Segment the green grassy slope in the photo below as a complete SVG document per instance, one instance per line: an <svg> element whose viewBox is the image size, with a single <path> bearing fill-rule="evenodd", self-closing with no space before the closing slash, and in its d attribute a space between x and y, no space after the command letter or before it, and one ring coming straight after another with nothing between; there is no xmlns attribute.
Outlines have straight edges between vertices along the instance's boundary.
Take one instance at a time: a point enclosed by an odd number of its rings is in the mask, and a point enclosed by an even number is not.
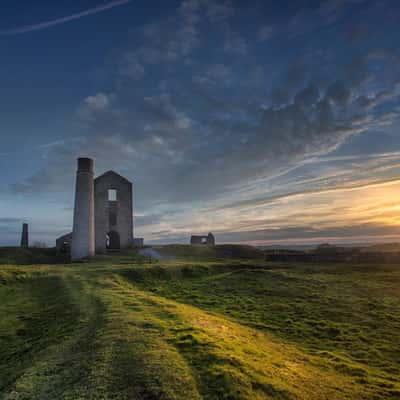
<svg viewBox="0 0 400 400"><path fill-rule="evenodd" d="M27 266L3 265L0 269L0 399L318 399L395 399L400 397L400 289L400 269L396 266L370 266L348 265L314 266L266 265L259 259L221 259L222 256L194 255L182 248L181 259L146 263L133 251L110 257L105 255L85 264Z"/></svg>

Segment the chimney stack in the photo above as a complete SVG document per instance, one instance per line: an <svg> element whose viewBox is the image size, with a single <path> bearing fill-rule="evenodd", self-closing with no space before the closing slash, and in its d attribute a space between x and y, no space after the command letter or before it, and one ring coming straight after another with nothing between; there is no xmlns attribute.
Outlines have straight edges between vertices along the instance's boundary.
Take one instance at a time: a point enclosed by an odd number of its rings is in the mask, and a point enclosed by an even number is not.
<svg viewBox="0 0 400 400"><path fill-rule="evenodd" d="M22 233L21 238L21 247L26 248L30 247L29 246L29 240L28 225L27 223L23 223Z"/></svg>
<svg viewBox="0 0 400 400"><path fill-rule="evenodd" d="M71 248L71 259L75 261L95 254L94 203L94 163L92 159L86 158L78 158L78 167L76 179L75 206L74 211L73 228Z"/></svg>

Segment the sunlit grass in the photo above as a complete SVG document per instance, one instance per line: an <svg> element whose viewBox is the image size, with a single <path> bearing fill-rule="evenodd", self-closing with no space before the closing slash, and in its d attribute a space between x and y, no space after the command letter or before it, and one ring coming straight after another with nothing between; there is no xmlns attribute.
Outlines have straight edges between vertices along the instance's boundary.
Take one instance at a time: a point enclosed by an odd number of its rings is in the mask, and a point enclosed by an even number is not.
<svg viewBox="0 0 400 400"><path fill-rule="evenodd" d="M265 264L257 255L252 259L227 259L208 250L196 249L194 254L187 248L175 248L181 259L149 262L132 251L115 256L100 257L83 264L58 265L0 266L0 398L9 399L259 399L397 399L400 395L399 375L400 371L400 269L396 266L329 265L325 266Z"/></svg>

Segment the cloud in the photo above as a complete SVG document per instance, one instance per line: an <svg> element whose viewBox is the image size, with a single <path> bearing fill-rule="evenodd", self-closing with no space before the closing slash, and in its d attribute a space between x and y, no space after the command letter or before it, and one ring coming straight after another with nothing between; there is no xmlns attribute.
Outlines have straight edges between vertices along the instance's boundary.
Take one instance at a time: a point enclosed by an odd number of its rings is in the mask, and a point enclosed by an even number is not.
<svg viewBox="0 0 400 400"><path fill-rule="evenodd" d="M92 96L88 96L83 102L83 105L87 111L92 112L101 112L109 108L111 103L111 101L108 95L103 93L96 93L98 94Z"/></svg>
<svg viewBox="0 0 400 400"><path fill-rule="evenodd" d="M0 224L14 224L22 222L24 220L23 218L7 217L0 217Z"/></svg>
<svg viewBox="0 0 400 400"><path fill-rule="evenodd" d="M314 7L299 7L298 11L294 14L287 25L287 33L292 38L311 33L318 30L337 24L343 19L352 7L360 6L368 0L323 0Z"/></svg>
<svg viewBox="0 0 400 400"><path fill-rule="evenodd" d="M274 103L284 103L289 101L293 95L294 91L299 89L304 83L307 77L307 68L303 60L300 59L289 65L283 80L280 81L278 86L276 86L272 94L272 99Z"/></svg>
<svg viewBox="0 0 400 400"><path fill-rule="evenodd" d="M206 72L206 76L211 79L215 82L219 82L223 81L230 80L233 76L231 68L224 64L216 64L209 67Z"/></svg>
<svg viewBox="0 0 400 400"><path fill-rule="evenodd" d="M229 3L206 0L190 0L182 2L174 14L135 30L137 42L128 41L117 56L109 75L115 77L115 82L109 81L109 92L97 91L83 99L77 109L82 132L75 141L55 144L51 146L41 169L11 186L13 193L58 193L64 197L72 195L76 160L79 155L95 158L96 175L111 168L134 181L136 219L141 233L156 240L185 240L192 230L204 231L215 230L221 235L232 232L272 229L265 215L254 216L249 209L273 207L278 215L285 205L300 199L336 194L335 189L373 189L370 185L394 178L398 156L379 156L383 161L365 164L361 158L344 157L339 151L340 147L362 134L385 132L397 123L399 87L395 82L395 74L380 79L383 69L395 64L397 51L379 52L366 46L349 61L334 54L339 51L333 42L329 53L329 62L321 63L321 57L327 56L325 49L310 50L307 42L295 52L272 53L258 40L265 21L250 34L234 30L231 17L242 18L242 14ZM303 233L308 226L303 217L287 212L276 222L282 225L282 234L296 234L296 229L283 231L292 216ZM343 4L332 2L323 13L335 16L335 5L342 10ZM312 206L294 204L293 209ZM279 36L282 32L274 32L274 39Z"/></svg>
<svg viewBox="0 0 400 400"><path fill-rule="evenodd" d="M141 79L147 74L146 65L165 64L169 66L182 62L186 65L190 65L192 55L207 40L205 31L211 24L211 29L218 30L222 25L224 51L229 53L242 55L246 53L248 47L245 39L236 34L229 26L228 21L236 12L231 1L197 0L184 0L180 4L174 15L156 22L147 24L136 32L136 38L140 37L140 45L136 46L134 50L129 50L124 53L119 63L118 71L120 76L137 80ZM221 36L220 32L215 34Z"/></svg>
<svg viewBox="0 0 400 400"><path fill-rule="evenodd" d="M156 96L144 97L144 106L147 112L155 118L150 118L150 123L147 128L147 130L152 130L156 132L165 130L169 131L174 128L179 130L182 129L188 129L191 125L191 119L183 112L178 110L173 103L171 94L166 93Z"/></svg>
<svg viewBox="0 0 400 400"><path fill-rule="evenodd" d="M230 18L235 14L235 9L231 1L225 1L217 2L209 0L204 3L207 5L207 9L206 13L208 18L211 22L220 23L221 21L225 21Z"/></svg>
<svg viewBox="0 0 400 400"><path fill-rule="evenodd" d="M258 36L259 41L264 42L268 40L272 37L274 33L274 29L272 26L268 25L266 26L262 26L260 29L259 27Z"/></svg>
<svg viewBox="0 0 400 400"><path fill-rule="evenodd" d="M140 79L146 74L146 64L153 65L157 63L175 63L184 58L188 57L200 43L199 30L199 25L203 16L200 12L206 3L205 1L195 0L185 0L179 6L176 16L154 23L150 23L141 28L136 34L141 37L142 45L132 51L126 51L119 63L119 72L122 77L129 77L136 81Z"/></svg>
<svg viewBox="0 0 400 400"><path fill-rule="evenodd" d="M381 188L386 186L400 183L399 178L390 178L392 179L362 182L354 182L340 186L332 186L325 189L318 188L310 189L305 189L298 191L292 191L288 193L279 194L262 198L254 198L250 200L246 200L229 204L225 204L217 208L219 209L236 208L251 206L265 205L291 199L312 195L349 192L356 191L360 189Z"/></svg>
<svg viewBox="0 0 400 400"><path fill-rule="evenodd" d="M117 0L112 2L101 5L98 6L79 13L74 14L57 19L37 24L31 25L5 30L0 30L0 35L13 35L26 33L45 29L68 22L75 20L104 11L108 10L115 7L127 4L132 0Z"/></svg>
<svg viewBox="0 0 400 400"><path fill-rule="evenodd" d="M147 215L136 215L135 218L135 226L138 227L153 225L159 223L163 216L163 214L149 214Z"/></svg>
<svg viewBox="0 0 400 400"><path fill-rule="evenodd" d="M228 34L225 40L225 42L223 48L226 53L229 53L240 56L245 56L248 52L248 45L246 39L237 35Z"/></svg>
<svg viewBox="0 0 400 400"><path fill-rule="evenodd" d="M0 157L4 157L4 158L13 156L14 157L23 153L27 153L31 154L34 152L43 153L43 151L50 151L55 147L63 146L67 141L66 139L61 139L53 141L46 143L40 144L36 146L32 147L16 149L15 151L3 153L0 153ZM73 137L68 139L70 141L78 140L81 138L77 137Z"/></svg>
<svg viewBox="0 0 400 400"><path fill-rule="evenodd" d="M361 91L364 80L353 80L351 74L343 74L348 80L334 80L321 83L309 81L305 86L300 83L309 74L304 66L293 80L297 87L284 105L262 106L263 98L259 97L256 102L248 101L236 87L244 82L241 73L222 63L206 65L202 73L208 83L198 86L198 82L179 80L167 82L170 91L134 98L126 103L120 101L127 93L123 91L114 96L101 92L82 100L81 113L86 117L88 133L78 144L53 148L52 168L12 187L16 191L43 190L43 184L48 190L61 188L62 175L70 182L73 175L75 159L78 155L94 156L99 173L102 169L115 169L119 165L123 167L123 173L132 178L140 189L137 193L139 207L144 210L145 204L150 209L158 203L181 203L216 200L236 191L248 183L267 176L272 176L288 165L288 160L295 165L306 158L313 157L331 152L351 137L395 121L398 115L390 107L384 112L378 110L383 104L388 105L396 94L396 87L365 96ZM233 82L232 89L241 96L236 98L224 87L227 79ZM257 89L258 83L246 83L247 87ZM70 165L71 174L65 175L66 165ZM287 87L287 80L281 84ZM129 92L131 88L127 86L125 90Z"/></svg>
<svg viewBox="0 0 400 400"><path fill-rule="evenodd" d="M139 59L138 55L134 53L126 53L122 60L119 68L119 72L122 77L126 77L130 78L134 80L140 80L145 74L145 69ZM155 51L150 55L151 49L146 49L141 51L146 53L143 58L149 63L156 62L157 58Z"/></svg>
<svg viewBox="0 0 400 400"><path fill-rule="evenodd" d="M119 114L118 110L113 106L117 97L113 94L109 94L100 92L93 95L86 97L81 103L77 110L77 114L82 121L88 123L94 124L96 127L111 123L111 121L115 121L115 118L118 118Z"/></svg>
<svg viewBox="0 0 400 400"><path fill-rule="evenodd" d="M359 242L366 243L370 242L375 243L380 240L392 241L396 241L398 237L398 228L393 227L391 228L383 224L360 224L356 225L344 225L319 229L313 226L307 226L286 227L274 229L268 229L232 232L214 232L218 241L225 243L247 243L257 245L278 244L282 243L287 245L292 244L303 244L310 243L319 244L324 242L337 243L355 243Z"/></svg>

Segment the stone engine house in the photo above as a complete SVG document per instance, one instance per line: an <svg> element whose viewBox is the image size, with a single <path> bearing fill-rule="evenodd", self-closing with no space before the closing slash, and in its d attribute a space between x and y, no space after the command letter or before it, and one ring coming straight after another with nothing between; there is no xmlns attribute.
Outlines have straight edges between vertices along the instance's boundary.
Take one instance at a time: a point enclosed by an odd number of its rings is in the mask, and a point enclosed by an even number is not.
<svg viewBox="0 0 400 400"><path fill-rule="evenodd" d="M126 248L133 245L133 205L132 194L133 188L131 182L113 171L108 171L94 180L95 216L95 249L96 253L103 253L108 249L115 249Z"/></svg>
<svg viewBox="0 0 400 400"><path fill-rule="evenodd" d="M56 242L57 252L70 252L72 260L78 260L85 257L103 253L109 250L117 250L127 248L134 244L133 233L133 186L130 181L113 171L109 171L94 179L94 165L93 160L86 158L79 158L76 182L73 233L61 236Z"/></svg>

